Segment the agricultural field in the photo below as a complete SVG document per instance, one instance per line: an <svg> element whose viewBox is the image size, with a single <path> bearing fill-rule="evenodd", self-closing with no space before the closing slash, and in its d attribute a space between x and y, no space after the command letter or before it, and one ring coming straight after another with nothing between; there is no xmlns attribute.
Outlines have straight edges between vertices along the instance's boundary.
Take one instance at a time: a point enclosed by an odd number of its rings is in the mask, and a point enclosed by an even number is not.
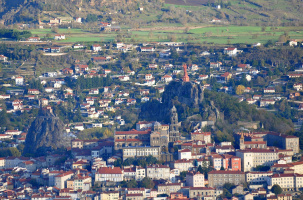
<svg viewBox="0 0 303 200"><path fill-rule="evenodd" d="M277 41L282 34L287 33L290 39L303 39L303 27L276 27L274 28L270 27L248 26L196 26L198 25L185 27L179 24L176 26L161 26L157 28L147 27L139 29L131 29L127 32L130 34L130 38L124 38L124 42L150 42L176 41L198 43L230 44L236 44L240 43L245 44L250 44L259 42L265 44L268 40ZM59 34L66 34L66 40L58 41L54 41L59 43L96 42L107 42L114 41L118 33L93 33L79 29L59 29ZM36 29L32 30L32 35L37 35L42 38L49 34L52 38L55 34L49 29ZM123 30L121 35L128 31Z"/></svg>
<svg viewBox="0 0 303 200"><path fill-rule="evenodd" d="M67 39L66 40L58 41L57 42L71 43L84 42L108 42L113 41L116 36L116 34L115 33L107 34L97 33L93 33L79 29L59 29L58 34L65 34ZM52 33L51 29L34 29L30 31L33 33L31 34L39 36L41 38L46 37L47 34L51 35L51 37L55 37L53 36L58 33Z"/></svg>
<svg viewBox="0 0 303 200"><path fill-rule="evenodd" d="M189 42L199 42L219 44L235 44L237 43L250 44L259 42L265 44L268 40L272 40L273 42L278 41L279 37L286 32L291 39L303 39L303 27L277 27L274 29L270 27L265 27L262 31L262 27L252 26L208 26L210 27L194 28L189 28L190 30L186 32L185 29L169 29L165 30L145 31L132 31L133 36L139 41L167 41L173 37L176 41Z"/></svg>

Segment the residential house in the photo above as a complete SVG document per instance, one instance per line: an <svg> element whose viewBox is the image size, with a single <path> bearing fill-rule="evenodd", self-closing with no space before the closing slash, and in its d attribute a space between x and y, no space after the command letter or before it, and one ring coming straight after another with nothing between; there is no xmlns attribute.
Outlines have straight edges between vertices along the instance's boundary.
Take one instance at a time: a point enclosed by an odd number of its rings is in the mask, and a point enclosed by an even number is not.
<svg viewBox="0 0 303 200"><path fill-rule="evenodd" d="M140 47L140 51L143 52L154 52L155 51L154 47Z"/></svg>
<svg viewBox="0 0 303 200"><path fill-rule="evenodd" d="M94 44L92 45L92 49L94 52L98 52L102 50L102 48L100 44Z"/></svg>
<svg viewBox="0 0 303 200"><path fill-rule="evenodd" d="M172 76L168 75L163 75L165 76L161 77L161 81L166 82L164 83L168 83L172 81L172 79L173 81Z"/></svg>
<svg viewBox="0 0 303 200"><path fill-rule="evenodd" d="M6 62L7 61L7 57L3 55L0 55L0 61L2 61Z"/></svg>
<svg viewBox="0 0 303 200"><path fill-rule="evenodd" d="M234 48L230 47L228 48L224 48L224 52L223 50L224 54L230 55L228 56L233 56L237 55L238 50L236 49L238 48Z"/></svg>
<svg viewBox="0 0 303 200"><path fill-rule="evenodd" d="M260 102L260 107L266 107L270 105L274 105L275 104L275 100L271 99L261 99Z"/></svg>
<svg viewBox="0 0 303 200"><path fill-rule="evenodd" d="M271 87L266 88L264 89L264 93L275 93L275 88Z"/></svg>
<svg viewBox="0 0 303 200"><path fill-rule="evenodd" d="M22 86L24 83L24 78L20 76L18 77L16 77L15 80L15 84L18 85Z"/></svg>
<svg viewBox="0 0 303 200"><path fill-rule="evenodd" d="M54 186L59 187L57 188L62 189L66 188L66 181L72 177L73 176L73 172L71 171L67 172L64 172L59 174L54 177L54 184L55 182Z"/></svg>
<svg viewBox="0 0 303 200"><path fill-rule="evenodd" d="M54 36L54 40L65 40L66 39L64 34L57 34Z"/></svg>

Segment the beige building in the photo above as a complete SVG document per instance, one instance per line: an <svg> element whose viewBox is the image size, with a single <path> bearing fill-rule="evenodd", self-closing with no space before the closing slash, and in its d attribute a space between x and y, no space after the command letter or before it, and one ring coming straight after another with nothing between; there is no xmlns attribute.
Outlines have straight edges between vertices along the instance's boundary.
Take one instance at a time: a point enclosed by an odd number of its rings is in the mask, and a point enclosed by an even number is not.
<svg viewBox="0 0 303 200"><path fill-rule="evenodd" d="M236 156L240 157L241 159L242 171L246 172L249 171L253 171L256 167L260 165L271 166L277 161L279 160L279 152L275 150L269 149L247 149L243 150L240 150L236 152Z"/></svg>
<svg viewBox="0 0 303 200"><path fill-rule="evenodd" d="M144 199L143 194L139 193L135 194L125 194L125 196L124 200L143 200Z"/></svg>
<svg viewBox="0 0 303 200"><path fill-rule="evenodd" d="M119 192L117 191L110 191L106 192L101 192L100 195L100 200L118 200L119 198Z"/></svg>
<svg viewBox="0 0 303 200"><path fill-rule="evenodd" d="M235 185L237 185L241 184L245 182L245 173L241 171L228 171L220 170L218 171L214 170L208 173L208 183L209 187L221 187L226 183L231 183Z"/></svg>
<svg viewBox="0 0 303 200"><path fill-rule="evenodd" d="M170 195L172 193L176 193L180 191L182 186L182 183L168 183L164 184L160 184L157 186L158 190L158 194L165 194Z"/></svg>
<svg viewBox="0 0 303 200"><path fill-rule="evenodd" d="M180 172L185 171L192 170L193 168L193 167L201 165L202 166L209 166L210 162L206 160L200 159L183 159L181 160L176 160L171 163L171 167L175 169L178 169Z"/></svg>
<svg viewBox="0 0 303 200"><path fill-rule="evenodd" d="M71 178L73 176L73 172L69 171L70 172L65 172L55 176L54 179L54 180L55 185L53 186L60 188L58 189L62 189L66 188L66 184L67 180Z"/></svg>
<svg viewBox="0 0 303 200"><path fill-rule="evenodd" d="M273 172L272 171L268 171L266 172L247 172L246 175L246 182L250 184L262 184L267 183L269 178L273 175Z"/></svg>
<svg viewBox="0 0 303 200"><path fill-rule="evenodd" d="M291 167L289 168L294 170L294 173L303 174L303 161L298 161L300 162L296 162L290 163L288 164L293 166Z"/></svg>
<svg viewBox="0 0 303 200"><path fill-rule="evenodd" d="M127 194L142 194L144 199L146 197L146 193L145 188L127 188Z"/></svg>
<svg viewBox="0 0 303 200"><path fill-rule="evenodd" d="M191 140L198 140L206 142L204 143L206 144L211 143L211 132L203 132L200 130L196 130L196 131L191 133Z"/></svg>
<svg viewBox="0 0 303 200"><path fill-rule="evenodd" d="M291 174L275 174L271 176L267 183L270 186L272 186L276 184L280 186L284 191L296 191L302 188L303 188L303 175L301 174L293 174L289 173Z"/></svg>
<svg viewBox="0 0 303 200"><path fill-rule="evenodd" d="M143 157L150 156L150 155L157 158L158 160L160 157L161 151L161 147L126 147L122 149L123 156L123 160L126 160L128 158L132 158Z"/></svg>
<svg viewBox="0 0 303 200"><path fill-rule="evenodd" d="M137 181L141 181L145 176L145 168L139 167L141 166L138 166L134 167L124 168L124 180L128 181L134 179Z"/></svg>
<svg viewBox="0 0 303 200"><path fill-rule="evenodd" d="M258 138L262 137L267 143L267 146L275 146L285 150L290 150L292 151L292 155L295 153L299 153L300 148L299 147L299 138L295 136L287 135L279 133L273 132L260 132L242 133L238 132L235 136L237 140L238 139L243 135L244 135L245 141L252 141L252 138Z"/></svg>
<svg viewBox="0 0 303 200"><path fill-rule="evenodd" d="M82 174L77 174L74 178L74 185L73 183L74 187L73 188L75 191L81 189L83 191L89 191L92 185L92 178L90 176Z"/></svg>
<svg viewBox="0 0 303 200"><path fill-rule="evenodd" d="M95 181L98 182L110 181L113 182L119 182L123 181L123 171L118 167L100 167L95 174Z"/></svg>
<svg viewBox="0 0 303 200"><path fill-rule="evenodd" d="M186 185L192 187L205 187L204 176L204 174L202 174L198 171L199 172L195 172L191 171L193 172L188 172L186 175Z"/></svg>
<svg viewBox="0 0 303 200"><path fill-rule="evenodd" d="M169 180L170 176L170 168L168 166L162 165L150 165L152 166L147 166L146 169L146 177L150 178L154 180L165 179L165 180Z"/></svg>
<svg viewBox="0 0 303 200"><path fill-rule="evenodd" d="M223 190L220 190L216 188L206 187L190 187L189 192L189 198L197 198L198 196L201 197L208 197L212 200L216 200L216 197L222 194L223 192Z"/></svg>

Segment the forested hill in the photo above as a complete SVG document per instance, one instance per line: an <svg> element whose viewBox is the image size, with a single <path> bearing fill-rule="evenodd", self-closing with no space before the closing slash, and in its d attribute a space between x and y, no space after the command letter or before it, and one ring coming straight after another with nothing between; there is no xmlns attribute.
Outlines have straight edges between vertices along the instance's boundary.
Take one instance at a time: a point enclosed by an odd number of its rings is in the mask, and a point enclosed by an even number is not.
<svg viewBox="0 0 303 200"><path fill-rule="evenodd" d="M161 23L181 24L187 26L194 23L208 23L215 18L219 18L225 23L241 25L260 25L267 26L294 25L298 26L303 24L303 8L301 0L139 0L45 0L0 0L0 22L7 24L19 23L36 23L40 21L47 22L50 18L61 17L66 19L80 17L86 22L107 21L115 21L120 24L124 24L133 28L137 28L146 25ZM217 6L220 5L220 10ZM143 7L143 10L138 9Z"/></svg>

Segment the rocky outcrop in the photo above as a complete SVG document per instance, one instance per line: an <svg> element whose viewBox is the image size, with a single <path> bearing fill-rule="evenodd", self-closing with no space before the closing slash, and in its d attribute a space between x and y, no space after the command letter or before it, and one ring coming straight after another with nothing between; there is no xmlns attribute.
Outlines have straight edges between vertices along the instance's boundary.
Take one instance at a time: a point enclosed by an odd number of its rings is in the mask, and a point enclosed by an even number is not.
<svg viewBox="0 0 303 200"><path fill-rule="evenodd" d="M188 82L174 81L165 87L165 91L162 97L162 103L155 100L144 104L141 108L141 110L139 118L147 120L155 120L163 121L169 123L169 112L173 105L176 105L179 115L186 112L187 108L195 108L199 110L203 101L204 97L204 92L202 86L194 83Z"/></svg>
<svg viewBox="0 0 303 200"><path fill-rule="evenodd" d="M162 102L170 107L174 106L173 105L172 98L173 100L176 96L179 102L188 106L194 107L198 107L200 103L202 103L204 96L204 94L202 86L189 82L171 82L167 87L166 85L165 91L163 94L162 98Z"/></svg>
<svg viewBox="0 0 303 200"><path fill-rule="evenodd" d="M70 139L67 135L64 128L64 123L57 117L49 111L45 109L41 109L37 117L32 123L27 135L25 143L24 155L32 154L30 155L36 155L38 150L44 149L48 149L52 150L60 148L65 148L70 146Z"/></svg>

